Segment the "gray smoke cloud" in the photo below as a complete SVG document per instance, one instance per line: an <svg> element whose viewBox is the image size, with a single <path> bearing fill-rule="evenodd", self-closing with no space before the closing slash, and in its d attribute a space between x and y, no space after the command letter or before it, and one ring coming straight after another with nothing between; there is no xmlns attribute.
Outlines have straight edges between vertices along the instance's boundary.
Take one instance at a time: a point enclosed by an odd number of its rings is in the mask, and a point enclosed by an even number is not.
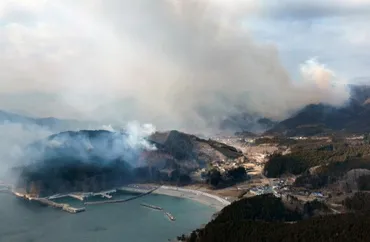
<svg viewBox="0 0 370 242"><path fill-rule="evenodd" d="M320 102L336 105L344 105L349 95L342 81L331 70L314 59L301 64L301 79L293 81L280 62L278 52L274 46L256 43L243 26L244 16L258 14L259 6L258 1L186 0L153 0L59 1L48 2L39 0L29 4L19 1L11 1L0 13L4 19L18 19L7 24L7 29L0 34L6 49L0 49L0 78L6 82L0 84L0 88L9 92L41 91L54 94L53 102L33 106L33 113L41 115L55 113L59 116L110 122L115 125L131 120L153 123L160 129L177 129L193 132L214 132L225 117L243 112L247 112L274 119L281 119L307 104Z"/></svg>
<svg viewBox="0 0 370 242"><path fill-rule="evenodd" d="M107 124L97 131L93 131L89 134L84 131L78 132L74 131L70 132L62 132L55 136L50 136L53 134L51 130L37 125L6 122L0 125L0 179L14 184L18 176L13 172L11 168L20 167L54 157L63 159L67 162L72 156L83 162L92 162L92 157L99 157L104 160L111 161L115 159L122 159L133 167L144 165L138 163L138 158L142 151L153 151L157 149L153 144L149 143L146 138L155 132L155 126L148 124L141 124L137 122L131 122L118 131Z"/></svg>
<svg viewBox="0 0 370 242"><path fill-rule="evenodd" d="M36 125L25 125L18 123L6 122L0 125L0 179L15 179L8 171L15 166L23 164L27 162L24 152L28 145L38 140L43 139L52 134L49 130Z"/></svg>

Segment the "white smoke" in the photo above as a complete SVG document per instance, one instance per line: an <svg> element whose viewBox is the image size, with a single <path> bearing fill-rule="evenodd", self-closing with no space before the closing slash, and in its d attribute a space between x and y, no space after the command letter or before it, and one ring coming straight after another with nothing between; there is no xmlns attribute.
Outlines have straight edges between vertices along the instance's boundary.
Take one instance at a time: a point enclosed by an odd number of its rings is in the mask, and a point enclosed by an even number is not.
<svg viewBox="0 0 370 242"><path fill-rule="evenodd" d="M300 69L302 77L304 81L304 88L311 88L311 90L307 89L309 93L314 92L318 92L320 96L327 95L325 99L312 100L311 102L314 103L319 101L328 104L336 106L343 105L343 102L347 100L350 96L346 81L342 80L337 77L335 73L324 65L318 62L317 58L313 58L308 60L302 64Z"/></svg>
<svg viewBox="0 0 370 242"><path fill-rule="evenodd" d="M29 158L24 156L24 151L31 143L45 138L52 133L48 130L36 125L26 125L7 122L0 125L0 177L9 175L9 169L26 162L25 158Z"/></svg>
<svg viewBox="0 0 370 242"><path fill-rule="evenodd" d="M138 122L131 122L126 125L125 132L127 133L128 137L126 141L128 145L132 149L157 150L156 149L156 147L148 142L146 138L155 133L156 129L155 128L152 124L146 124L140 125L140 123Z"/></svg>
<svg viewBox="0 0 370 242"><path fill-rule="evenodd" d="M110 125L103 125L101 129L104 130L112 132L116 131L115 130L112 125L108 124Z"/></svg>
<svg viewBox="0 0 370 242"><path fill-rule="evenodd" d="M0 78L5 81L0 83L0 89L15 92L40 91L55 94L52 102L33 103L32 113L40 115L50 115L106 121L119 126L130 120L153 123L160 129L178 129L194 132L216 131L220 121L226 117L243 112L255 113L261 116L279 119L307 104L320 102L341 105L348 99L348 93L344 90L339 90L328 84L337 79L333 72L319 66L303 68L303 82L293 81L280 62L278 52L274 46L255 43L243 25L245 15L258 12L259 1L187 0L89 0L73 1L69 0L37 1L30 4L14 0L0 11L5 18L13 20L0 30L0 37L5 48L0 48ZM14 20L18 13L27 18L27 23ZM27 105L37 100L27 100Z"/></svg>
<svg viewBox="0 0 370 242"><path fill-rule="evenodd" d="M131 149L136 150L140 149L147 150L156 150L156 147L148 142L147 138L156 132L156 127L152 124L140 124L140 122L136 121L131 121L126 124L122 129L116 129L111 125L104 125L102 126L102 130L110 131L111 132L120 132L123 130L127 137L124 137L125 146L129 147Z"/></svg>

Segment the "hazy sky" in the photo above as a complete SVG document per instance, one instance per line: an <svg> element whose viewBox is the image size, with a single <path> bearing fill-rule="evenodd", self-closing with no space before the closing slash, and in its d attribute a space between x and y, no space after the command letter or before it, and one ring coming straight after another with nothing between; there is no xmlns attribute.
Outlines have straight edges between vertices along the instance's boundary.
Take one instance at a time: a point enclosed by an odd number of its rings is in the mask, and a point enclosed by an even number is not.
<svg viewBox="0 0 370 242"><path fill-rule="evenodd" d="M122 123L131 120L154 123L158 126L188 129L210 126L227 115L242 111L248 111L271 117L279 118L310 102L323 102L342 105L348 96L342 87L333 88L332 83L343 83L357 78L370 76L370 0L169 0L1 0L0 5L0 108L40 116L102 120L113 123Z"/></svg>

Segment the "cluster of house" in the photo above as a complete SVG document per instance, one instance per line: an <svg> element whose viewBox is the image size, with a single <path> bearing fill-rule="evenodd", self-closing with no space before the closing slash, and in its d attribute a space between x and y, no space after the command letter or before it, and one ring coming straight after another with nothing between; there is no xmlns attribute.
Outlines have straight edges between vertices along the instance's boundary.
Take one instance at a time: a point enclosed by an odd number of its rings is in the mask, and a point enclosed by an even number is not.
<svg viewBox="0 0 370 242"><path fill-rule="evenodd" d="M280 179L279 180L273 181L273 182L272 186L271 186L267 184L262 186L256 187L250 189L250 193L257 195L268 194L272 194L277 197L281 197L284 192L289 192L288 180Z"/></svg>
<svg viewBox="0 0 370 242"><path fill-rule="evenodd" d="M265 194L274 193L273 188L268 185L264 185L266 186L255 187L250 189L250 193L254 194L255 195L260 195Z"/></svg>

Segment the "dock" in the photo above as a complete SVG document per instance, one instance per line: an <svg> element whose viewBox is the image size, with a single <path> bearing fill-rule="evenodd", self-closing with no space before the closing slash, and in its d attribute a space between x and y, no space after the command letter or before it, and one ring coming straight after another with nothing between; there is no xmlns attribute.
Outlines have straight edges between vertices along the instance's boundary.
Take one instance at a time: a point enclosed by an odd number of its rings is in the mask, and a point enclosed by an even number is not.
<svg viewBox="0 0 370 242"><path fill-rule="evenodd" d="M81 194L68 194L68 196L79 200L82 201L84 201L85 197L85 195Z"/></svg>
<svg viewBox="0 0 370 242"><path fill-rule="evenodd" d="M64 194L57 194L47 197L50 200L58 199L60 198L69 197L82 201L84 201L86 198L94 196L100 196L104 198L110 199L112 198L111 193L115 193L117 191L114 189L112 190L104 191L96 193L89 192L87 193L79 192Z"/></svg>
<svg viewBox="0 0 370 242"><path fill-rule="evenodd" d="M112 190L104 191L97 193L93 193L92 196L100 196L104 198L111 199L112 197L113 196L109 194L114 193L115 193L118 191L115 189Z"/></svg>
<svg viewBox="0 0 370 242"><path fill-rule="evenodd" d="M69 197L80 200L81 201L83 201L84 200L86 196L83 194L71 193L69 194L57 194L47 197L47 199L52 200L62 198Z"/></svg>
<svg viewBox="0 0 370 242"><path fill-rule="evenodd" d="M163 208L156 206L148 204L143 203L139 204L142 206L156 210L160 210L161 212L163 209Z"/></svg>

